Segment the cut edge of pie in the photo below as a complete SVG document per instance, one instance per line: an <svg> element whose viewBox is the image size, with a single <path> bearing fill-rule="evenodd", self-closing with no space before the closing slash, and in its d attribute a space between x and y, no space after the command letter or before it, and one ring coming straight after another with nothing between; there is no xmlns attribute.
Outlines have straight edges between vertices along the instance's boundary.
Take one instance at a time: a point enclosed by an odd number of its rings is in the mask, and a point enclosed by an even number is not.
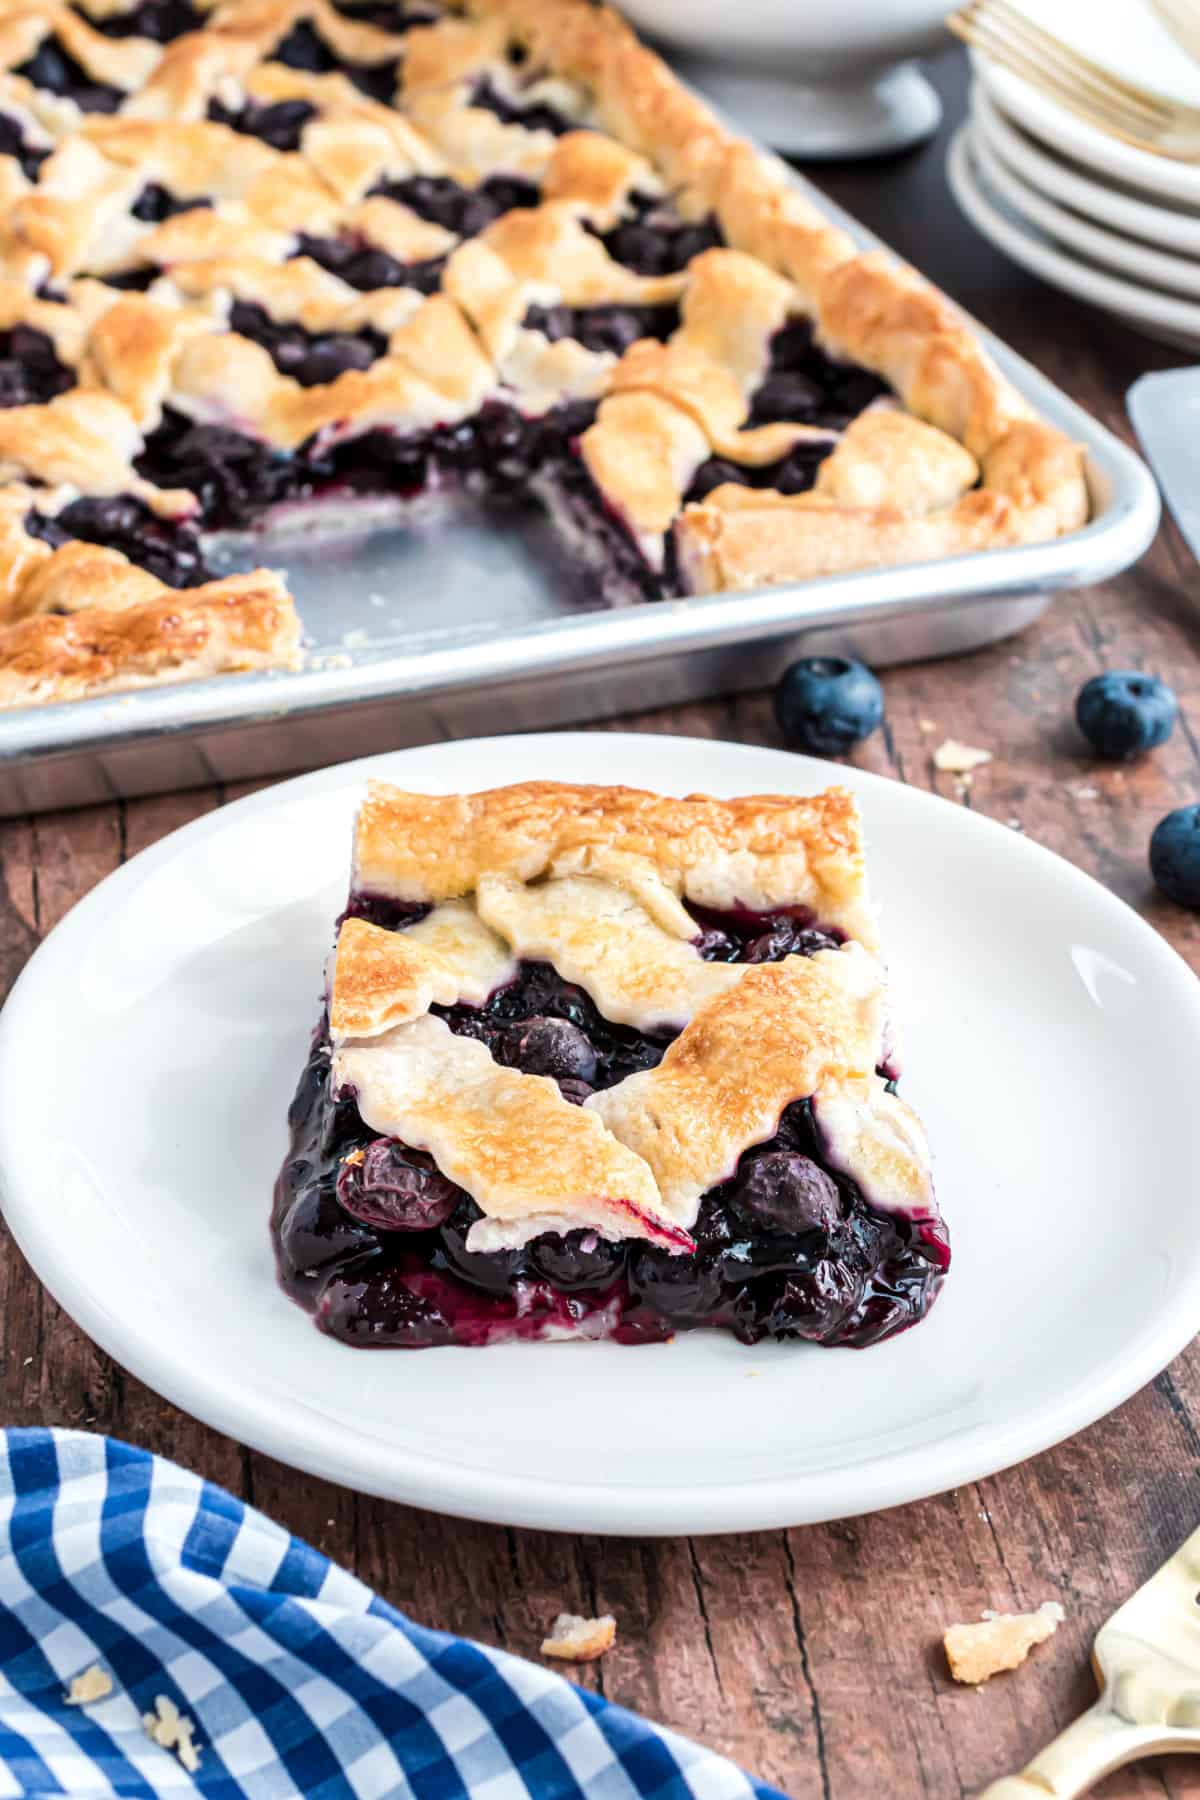
<svg viewBox="0 0 1200 1800"><path fill-rule="evenodd" d="M152 604L143 577L177 565L202 578L195 526L228 523L182 477L228 486L230 447L214 451L212 433L240 439L261 458L232 510L259 524L296 496L330 506L384 437L401 451L389 492L448 478L466 453L490 469L524 432L514 482L540 492L565 530L584 538L616 597L735 590L1045 540L1085 522L1088 500L1081 449L1039 417L993 363L968 319L929 282L885 252L863 252L794 186L785 165L731 135L614 13L583 0L476 0L438 15L394 6L395 32L318 0L224 0L201 26L167 42L113 33L113 18L151 16L156 0L75 11L45 0L0 32L1 185L0 334L36 334L36 398L0 411L0 703L19 705L249 667L295 666L295 622L256 634L253 650L214 628L203 587L163 580L157 599L204 650L148 654L137 622L111 627L104 613ZM850 365L891 390L837 427L753 410L780 339L802 327L825 360ZM604 237L658 206L698 245L679 269L646 274L611 255ZM317 358L354 339L357 360L329 379L286 374L271 346L290 332ZM460 211L485 197L491 222L450 231L409 204L438 182L459 190ZM108 554L95 602L72 555L82 537ZM649 335L612 338L613 311ZM72 625L31 631L28 619L70 614ZM189 463L187 446L205 435L207 463ZM778 488L772 474L798 456L797 472ZM44 83L67 68L63 92Z"/></svg>

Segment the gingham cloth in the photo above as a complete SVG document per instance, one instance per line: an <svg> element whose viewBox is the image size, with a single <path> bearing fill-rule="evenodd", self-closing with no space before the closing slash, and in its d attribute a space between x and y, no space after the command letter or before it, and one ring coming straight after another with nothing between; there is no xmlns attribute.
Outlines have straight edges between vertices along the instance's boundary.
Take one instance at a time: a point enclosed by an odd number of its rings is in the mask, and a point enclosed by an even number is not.
<svg viewBox="0 0 1200 1800"><path fill-rule="evenodd" d="M163 1458L91 1433L14 1429L4 1433L0 1461L0 1796L249 1796L253 1800L418 1797L422 1800L564 1800L582 1794L608 1800L780 1800L728 1762L517 1657L415 1625L345 1571L236 1498ZM195 1777L145 1733L141 1719L163 1695L193 1721L202 1763ZM112 1696L85 1707L65 1703L71 1678L98 1664L114 1682Z"/></svg>

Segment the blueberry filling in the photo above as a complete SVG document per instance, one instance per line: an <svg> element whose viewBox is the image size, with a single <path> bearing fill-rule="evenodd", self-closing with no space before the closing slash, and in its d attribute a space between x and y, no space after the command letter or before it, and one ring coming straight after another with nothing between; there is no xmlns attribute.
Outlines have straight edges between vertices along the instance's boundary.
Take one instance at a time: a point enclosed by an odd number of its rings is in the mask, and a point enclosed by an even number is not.
<svg viewBox="0 0 1200 1800"><path fill-rule="evenodd" d="M549 496L555 513L579 539L582 549L602 570L605 581L622 600L656 601L680 591L681 584L675 562L673 533L667 536L665 563L660 570L651 565L636 542L627 523L599 489L580 457L573 457L556 466L549 482Z"/></svg>
<svg viewBox="0 0 1200 1800"><path fill-rule="evenodd" d="M338 1203L353 1219L382 1231L412 1232L434 1230L444 1224L459 1203L462 1191L442 1175L429 1157L384 1138L374 1138L359 1155L348 1156L340 1166L334 1187Z"/></svg>
<svg viewBox="0 0 1200 1800"><path fill-rule="evenodd" d="M589 403L571 403L529 420L507 407L490 401L470 420L407 436L383 429L361 434L327 448L314 438L294 452L282 451L228 427L196 424L169 408L137 461L137 471L162 487L185 487L198 497L203 525L210 529L242 529L254 525L271 506L334 492L410 497L450 480L488 495L509 495L524 488L531 476L552 463L571 468L570 447L595 413ZM309 341L293 327L273 327L268 320L261 337L277 361L280 341L288 343L284 354L305 352L301 368L329 381L346 366L362 366L364 352L374 353L383 343L376 333L332 334ZM235 323L255 327L255 336L266 317L255 307L236 312Z"/></svg>
<svg viewBox="0 0 1200 1800"><path fill-rule="evenodd" d="M269 352L277 368L306 387L330 383L349 370L364 370L387 351L387 341L381 334L368 327L353 333L310 333L299 325L275 322L261 306L236 300L230 311L229 324L232 330L263 345Z"/></svg>
<svg viewBox="0 0 1200 1800"><path fill-rule="evenodd" d="M131 208L132 216L144 222L155 224L182 213L211 206L209 198L176 198L158 183L148 183L142 190Z"/></svg>
<svg viewBox="0 0 1200 1800"><path fill-rule="evenodd" d="M519 100L507 97L497 90L490 76L483 75L472 90L469 105L491 111L505 123L518 125L530 131L542 130L557 135L579 128L550 105L535 102L523 107Z"/></svg>
<svg viewBox="0 0 1200 1800"><path fill-rule="evenodd" d="M338 920L338 928L346 918L360 918L385 930L399 930L428 916L431 909L429 904L399 901L388 896L357 889L351 896L343 913Z"/></svg>
<svg viewBox="0 0 1200 1800"><path fill-rule="evenodd" d="M664 342L679 325L680 315L676 305L645 306L611 304L575 308L559 305L549 307L533 304L524 315L523 324L527 329L540 331L553 342L568 336L577 339L590 350L620 355L640 338L655 338Z"/></svg>
<svg viewBox="0 0 1200 1800"><path fill-rule="evenodd" d="M289 1115L293 1140L276 1189L273 1230L281 1282L288 1294L315 1310L320 1328L352 1345L414 1347L543 1336L552 1327L629 1343L661 1340L682 1329L719 1325L749 1344L769 1338L867 1346L916 1322L931 1306L950 1258L941 1230L872 1209L851 1182L825 1165L807 1100L788 1106L773 1139L746 1151L731 1179L704 1196L693 1232L695 1253L676 1256L636 1239L613 1244L589 1230L542 1234L518 1250L471 1251L466 1240L481 1210L421 1153L365 1127L350 1096L329 1098L329 1037L319 1031ZM545 1021L523 1021L526 1043L544 1036Z"/></svg>
<svg viewBox="0 0 1200 1800"><path fill-rule="evenodd" d="M136 268L99 277L108 286L122 291L143 292L149 289L161 274L160 268L153 264L146 264Z"/></svg>
<svg viewBox="0 0 1200 1800"><path fill-rule="evenodd" d="M822 441L800 441L780 461L759 467L746 466L721 457L709 457L696 471L685 497L687 503L703 501L715 488L728 483L760 489L770 488L787 495L808 491L813 487L821 464L834 448L834 439Z"/></svg>
<svg viewBox="0 0 1200 1800"><path fill-rule="evenodd" d="M435 11L407 10L402 0L337 0L336 9L343 17L374 26L393 35L399 35L410 29L433 24L438 21L439 14Z"/></svg>
<svg viewBox="0 0 1200 1800"><path fill-rule="evenodd" d="M204 23L204 16L187 0L144 0L130 11L98 20L89 20L93 28L110 37L119 38L134 36L147 38L157 42L166 43L181 35L200 29Z"/></svg>
<svg viewBox="0 0 1200 1800"><path fill-rule="evenodd" d="M208 104L207 115L209 121L225 125L243 134L255 136L281 152L299 151L303 130L317 114L317 109L307 101L296 99L261 106L249 101L240 109L231 109L215 98Z"/></svg>
<svg viewBox="0 0 1200 1800"><path fill-rule="evenodd" d="M32 57L13 72L29 80L36 87L73 100L84 112L110 113L116 111L125 97L123 91L107 84L94 82L75 59L64 50L53 37L47 36Z"/></svg>
<svg viewBox="0 0 1200 1800"><path fill-rule="evenodd" d="M96 499L84 498L73 501L52 518L35 510L26 515L25 526L29 534L58 547L74 538L117 550L174 589L196 586L211 578L203 559L197 528L189 523L159 519L139 500L128 495Z"/></svg>
<svg viewBox="0 0 1200 1800"><path fill-rule="evenodd" d="M770 347L771 356L767 375L753 396L748 425L753 426L778 421L814 424L839 431L875 400L890 394L887 385L867 370L830 360L814 343L811 322L804 320L791 323L775 334Z"/></svg>
<svg viewBox="0 0 1200 1800"><path fill-rule="evenodd" d="M752 397L747 427L783 422L813 425L833 433L842 431L866 406L889 393L887 386L869 371L832 361L814 345L811 322L800 320L783 328L773 337L768 373ZM821 464L834 446L831 440L798 442L780 462L751 468L722 457L708 458L695 473L685 498L689 502L703 501L716 487L727 483L793 494L811 490Z"/></svg>
<svg viewBox="0 0 1200 1800"><path fill-rule="evenodd" d="M429 296L437 291L445 258L437 258L404 265L385 251L369 246L363 239L349 236L336 238L315 237L301 233L296 254L308 257L359 291L368 292L392 286L407 286Z"/></svg>
<svg viewBox="0 0 1200 1800"><path fill-rule="evenodd" d="M473 489L503 497L524 492L532 477L550 469L565 470L573 466L573 451L578 439L595 419L595 404L588 401L568 401L532 419L503 404L489 400L475 417L447 430L441 451L446 463Z"/></svg>
<svg viewBox="0 0 1200 1800"><path fill-rule="evenodd" d="M723 247L724 239L716 220L711 215L700 221L684 222L661 202L649 196L634 194L629 202L632 216L599 234L611 257L640 274L647 276L662 276L683 271L694 257L709 249Z"/></svg>
<svg viewBox="0 0 1200 1800"><path fill-rule="evenodd" d="M224 426L198 425L168 408L160 425L146 440L145 448L135 464L139 472L159 486L188 488L198 498L205 525L211 528L242 528L251 525L265 510L284 499L312 494L319 474L300 457L279 450Z"/></svg>
<svg viewBox="0 0 1200 1800"><path fill-rule="evenodd" d="M59 360L53 341L48 334L30 326L18 324L6 331L0 331L0 408L46 403L75 384L75 374Z"/></svg>
<svg viewBox="0 0 1200 1800"><path fill-rule="evenodd" d="M289 1115L293 1143L277 1184L273 1230L281 1281L289 1295L313 1307L322 1329L352 1344L418 1347L539 1336L554 1327L630 1343L659 1340L682 1328L723 1326L745 1342L793 1338L862 1346L915 1324L935 1299L950 1256L940 1225L906 1219L870 1207L854 1183L827 1164L808 1099L787 1106L770 1141L747 1148L730 1179L703 1196L694 1230L695 1254L675 1255L639 1239L613 1244L589 1229L541 1235L521 1248L489 1252L467 1249L467 1238L481 1211L424 1153L368 1130L349 1092L331 1098L329 1032L318 1031ZM433 1007L452 1030L485 1043L496 1062L524 1073L549 1076L573 1104L659 1061L673 1034L652 1037L604 1019L588 995L545 963L528 962L480 1007ZM759 962L836 947L845 937L802 907L779 912L697 913L697 947L712 960ZM430 909L356 892L345 914L401 931Z"/></svg>
<svg viewBox="0 0 1200 1800"><path fill-rule="evenodd" d="M36 182L42 164L50 153L48 149L34 147L26 143L19 123L9 115L0 112L0 155L16 157L26 178L32 182Z"/></svg>
<svg viewBox="0 0 1200 1800"><path fill-rule="evenodd" d="M355 64L341 61L324 42L308 20L299 20L271 52L271 59L301 71L317 74L336 72L345 74L360 90L376 101L386 104L392 101L396 91L397 64L394 59L371 65Z"/></svg>
<svg viewBox="0 0 1200 1800"><path fill-rule="evenodd" d="M492 175L475 188L465 187L449 177L418 175L396 181L379 183L371 193L404 204L421 217L460 237L475 236L510 210L534 207L540 203L540 191L536 183L517 177Z"/></svg>
<svg viewBox="0 0 1200 1800"><path fill-rule="evenodd" d="M839 948L846 941L845 934L839 927L819 923L811 909L799 907L787 911L764 914L750 911L718 912L692 907L701 931L695 945L705 960L735 963L758 963L779 961L790 955L813 955L823 950Z"/></svg>
<svg viewBox="0 0 1200 1800"><path fill-rule="evenodd" d="M458 1006L430 1008L456 1033L484 1043L496 1061L528 1073L545 1074L557 1080L585 1084L589 1091L610 1087L631 1074L657 1066L673 1034L650 1037L632 1028L607 1021L583 989L564 980L548 962L524 962L516 980L493 993L482 1007Z"/></svg>

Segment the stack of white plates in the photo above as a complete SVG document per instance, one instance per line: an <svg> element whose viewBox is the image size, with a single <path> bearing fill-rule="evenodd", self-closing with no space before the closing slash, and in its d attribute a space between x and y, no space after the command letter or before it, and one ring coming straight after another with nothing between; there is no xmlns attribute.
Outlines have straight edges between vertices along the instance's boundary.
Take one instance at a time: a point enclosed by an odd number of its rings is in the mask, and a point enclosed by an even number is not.
<svg viewBox="0 0 1200 1800"><path fill-rule="evenodd" d="M1189 349L1200 349L1200 168L1134 148L1094 128L1007 70L976 56L969 119L951 144L946 171L955 198L975 227L1014 260L1063 290L1091 302L1155 337ZM1037 18L1086 53L1132 79L1191 104L1200 104L1200 63L1192 62L1156 18L1145 0L1110 0L1086 10L1067 0L1038 0Z"/></svg>

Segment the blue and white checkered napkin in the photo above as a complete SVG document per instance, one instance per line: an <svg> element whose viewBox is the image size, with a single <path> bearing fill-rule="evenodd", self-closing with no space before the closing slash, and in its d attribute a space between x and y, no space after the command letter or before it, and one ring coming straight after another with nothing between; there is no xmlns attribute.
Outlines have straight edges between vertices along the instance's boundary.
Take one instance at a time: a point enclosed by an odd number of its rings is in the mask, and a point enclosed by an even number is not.
<svg viewBox="0 0 1200 1800"><path fill-rule="evenodd" d="M0 1800L8 1796L249 1796L253 1800L417 1797L421 1800L566 1800L579 1794L609 1800L778 1800L731 1764L517 1657L415 1625L343 1570L237 1499L164 1459L92 1433L10 1429L0 1448ZM143 1729L161 1695L194 1723L201 1764L195 1776ZM111 1696L85 1706L65 1703L71 1679L97 1664L113 1681Z"/></svg>

